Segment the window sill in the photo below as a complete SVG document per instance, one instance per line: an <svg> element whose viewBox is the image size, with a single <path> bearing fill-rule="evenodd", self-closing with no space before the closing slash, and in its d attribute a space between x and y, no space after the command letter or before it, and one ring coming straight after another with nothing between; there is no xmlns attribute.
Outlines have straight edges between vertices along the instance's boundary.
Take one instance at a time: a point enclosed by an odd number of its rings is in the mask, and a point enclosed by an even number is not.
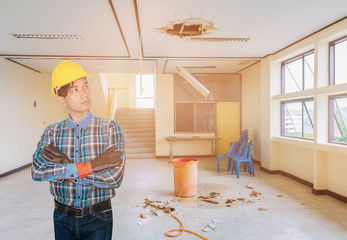
<svg viewBox="0 0 347 240"><path fill-rule="evenodd" d="M316 143L310 140L293 138L286 137L280 136L274 136L271 138L271 142L272 141L280 143L288 144L301 147L308 148L316 149L318 151L322 151L340 154L345 155L347 155L347 146L341 144L325 143Z"/></svg>

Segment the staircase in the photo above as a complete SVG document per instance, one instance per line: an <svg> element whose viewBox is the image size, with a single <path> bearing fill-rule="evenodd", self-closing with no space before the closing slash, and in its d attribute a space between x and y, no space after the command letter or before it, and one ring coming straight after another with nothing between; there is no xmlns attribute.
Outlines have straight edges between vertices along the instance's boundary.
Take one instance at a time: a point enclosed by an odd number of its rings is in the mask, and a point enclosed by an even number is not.
<svg viewBox="0 0 347 240"><path fill-rule="evenodd" d="M120 126L122 130L124 136L125 146L125 151L127 159L151 159L155 158L155 118L154 109L133 108L131 109L125 108L117 109L115 120Z"/></svg>

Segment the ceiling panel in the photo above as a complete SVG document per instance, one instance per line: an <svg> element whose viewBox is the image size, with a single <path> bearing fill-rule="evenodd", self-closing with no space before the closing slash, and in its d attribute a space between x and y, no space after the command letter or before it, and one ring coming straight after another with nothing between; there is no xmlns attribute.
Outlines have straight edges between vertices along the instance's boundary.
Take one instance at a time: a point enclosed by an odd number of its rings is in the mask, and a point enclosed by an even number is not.
<svg viewBox="0 0 347 240"><path fill-rule="evenodd" d="M0 20L1 24L0 33L0 53L16 54L23 55L59 55L82 56L111 56L128 57L128 51L119 29L108 1L80 0L66 1L56 1L36 0L32 1L14 0L2 0L0 4ZM66 34L81 35L83 40L53 40L31 39L17 39L10 35L10 33L37 34Z"/></svg>
<svg viewBox="0 0 347 240"><path fill-rule="evenodd" d="M199 69L199 71L214 72L227 72L238 71L248 65L243 62L248 60L249 64L277 51L339 20L346 18L347 8L347 0L294 0L290 1L278 0L260 1L256 0L98 0L0 0L0 56L8 58L41 72L51 72L56 64L63 59L82 61L89 66L107 66L103 68L93 68L95 72L109 71L128 72L137 72L139 68L139 59L143 58L144 66L144 72L155 71L161 73L174 71L176 64L183 64L189 66L201 65L205 60L216 68ZM161 33L158 29L176 20L186 18L202 18L213 22L215 29L203 37L222 38L250 38L249 42L194 42L185 38L181 38ZM51 34L76 34L82 36L82 40L39 40L17 39L11 36L10 33Z"/></svg>

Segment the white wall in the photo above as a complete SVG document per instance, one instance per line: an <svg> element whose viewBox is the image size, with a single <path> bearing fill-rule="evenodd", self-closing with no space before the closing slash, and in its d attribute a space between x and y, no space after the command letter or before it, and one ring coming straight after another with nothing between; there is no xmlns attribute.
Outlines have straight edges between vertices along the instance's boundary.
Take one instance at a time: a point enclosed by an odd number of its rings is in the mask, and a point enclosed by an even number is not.
<svg viewBox="0 0 347 240"><path fill-rule="evenodd" d="M58 103L55 96L52 95L50 90L51 84L50 74L42 73L41 74L0 57L0 109L1 113L0 124L0 174L7 172L32 162L32 157L44 128L51 123L61 120L66 117L65 111ZM36 100L36 107L33 106Z"/></svg>
<svg viewBox="0 0 347 240"><path fill-rule="evenodd" d="M242 124L242 129L248 129L249 135L249 139L252 139L254 146L252 158L258 161L262 160L261 159L261 129L260 114L261 116L260 105L261 100L259 88L260 90L260 62L241 72L242 76L242 118L241 116Z"/></svg>
<svg viewBox="0 0 347 240"><path fill-rule="evenodd" d="M315 190L328 190L347 197L347 189L345 185L347 181L347 176L344 170L347 169L347 147L343 145L333 144L328 143L328 95L347 94L347 84L343 84L332 86L328 86L328 60L329 56L328 47L329 42L344 36L347 34L347 19L320 31L287 48L282 51L261 60L261 68L260 72L261 82L260 92L261 98L261 166L269 170L280 170L312 183ZM308 98L313 97L315 102L314 109L314 114L315 136L312 141L289 138L280 136L280 103L287 100ZM279 87L281 82L280 69L281 62L312 49L314 49L315 55L315 83L313 89L292 93L282 94Z"/></svg>

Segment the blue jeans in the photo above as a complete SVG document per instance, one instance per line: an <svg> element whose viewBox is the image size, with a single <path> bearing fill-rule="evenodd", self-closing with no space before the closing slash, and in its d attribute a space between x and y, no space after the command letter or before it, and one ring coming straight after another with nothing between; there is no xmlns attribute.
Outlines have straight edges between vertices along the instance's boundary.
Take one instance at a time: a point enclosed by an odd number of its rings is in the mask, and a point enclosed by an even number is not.
<svg viewBox="0 0 347 240"><path fill-rule="evenodd" d="M67 216L63 213L55 209L54 212L54 223L55 239L58 240L111 240L112 236L113 219L112 212L112 208L96 213L93 215L89 215L82 218L76 218L71 216Z"/></svg>

